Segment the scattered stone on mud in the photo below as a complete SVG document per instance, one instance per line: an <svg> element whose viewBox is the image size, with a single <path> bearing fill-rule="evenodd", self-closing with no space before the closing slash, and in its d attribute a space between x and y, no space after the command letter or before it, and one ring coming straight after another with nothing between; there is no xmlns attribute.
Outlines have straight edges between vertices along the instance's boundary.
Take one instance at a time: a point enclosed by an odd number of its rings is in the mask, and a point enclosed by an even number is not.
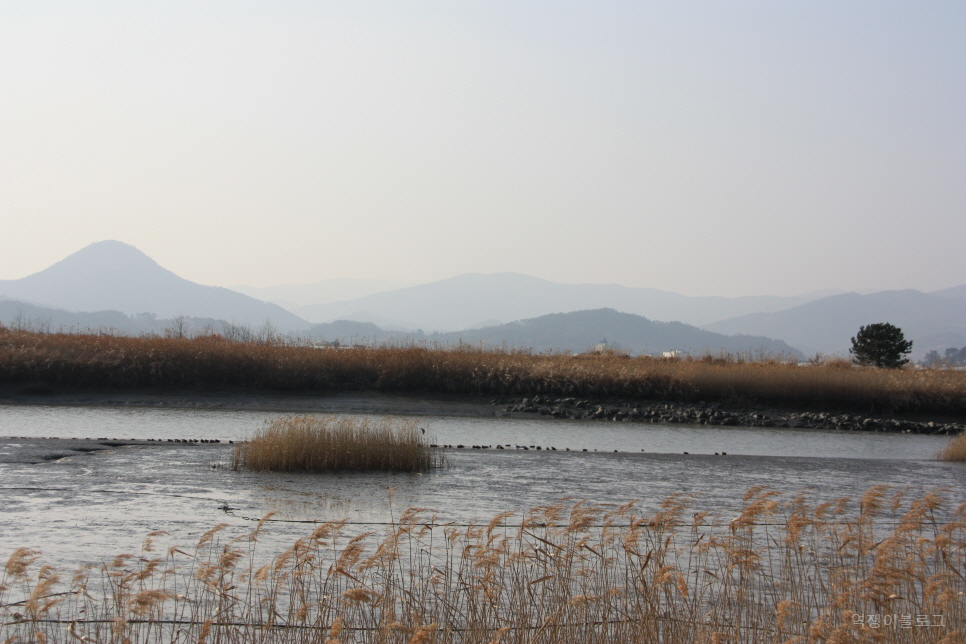
<svg viewBox="0 0 966 644"><path fill-rule="evenodd" d="M502 397L492 400L491 404L504 407L506 413L537 414L556 418L673 424L679 423L696 425L822 429L939 435L956 435L964 431L964 425L959 423L922 422L890 418L880 418L854 414L821 412L789 412L755 409L727 409L720 403L689 403L646 401L607 401L569 397L561 398L545 395L527 397Z"/></svg>

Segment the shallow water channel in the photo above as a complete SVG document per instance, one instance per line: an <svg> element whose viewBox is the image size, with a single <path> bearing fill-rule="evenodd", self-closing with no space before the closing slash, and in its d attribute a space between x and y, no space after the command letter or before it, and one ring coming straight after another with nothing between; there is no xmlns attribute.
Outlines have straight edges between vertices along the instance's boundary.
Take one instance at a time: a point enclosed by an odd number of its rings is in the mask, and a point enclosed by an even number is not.
<svg viewBox="0 0 966 644"><path fill-rule="evenodd" d="M805 489L814 501L861 495L870 485L887 484L914 495L945 486L952 506L966 500L966 466L935 461L935 454L949 439L945 437L785 429L672 426L606 422L429 417L420 423L439 444L465 444L467 449L445 449L447 467L423 474L363 474L285 475L236 472L227 467L232 447L227 441L248 438L278 413L250 411L55 407L0 405L0 562L22 545L42 550L45 561L64 568L101 561L121 552L135 552L148 532L165 530L173 541L190 547L203 532L221 522L229 524L226 535L244 534L268 511L278 512L261 541L265 548L278 550L313 529L309 522L349 518L351 531L378 530L409 506L428 508L445 521L484 522L503 510L519 512L570 497L598 503L623 503L639 498L642 509L656 508L664 497L679 492L698 494L695 509L734 512L747 488L763 484L791 495ZM221 444L144 443L150 438L220 439ZM506 450L468 448L476 444L512 446ZM134 445L116 445L113 439L140 441ZM540 451L515 449L516 445L545 447Z"/></svg>

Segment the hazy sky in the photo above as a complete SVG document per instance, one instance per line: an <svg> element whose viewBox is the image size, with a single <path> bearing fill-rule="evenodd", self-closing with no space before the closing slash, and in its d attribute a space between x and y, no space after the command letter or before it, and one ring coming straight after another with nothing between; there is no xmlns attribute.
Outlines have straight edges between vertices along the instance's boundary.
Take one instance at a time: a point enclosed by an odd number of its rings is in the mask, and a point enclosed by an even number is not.
<svg viewBox="0 0 966 644"><path fill-rule="evenodd" d="M791 294L826 288L944 288L966 282L966 2L605 1L351 2L315 0L60 2L0 0L0 280L24 277L95 241L112 238L133 244L182 277L213 285L301 283L336 277L386 278L416 283L472 272L518 271L561 282L621 283L698 295Z"/></svg>

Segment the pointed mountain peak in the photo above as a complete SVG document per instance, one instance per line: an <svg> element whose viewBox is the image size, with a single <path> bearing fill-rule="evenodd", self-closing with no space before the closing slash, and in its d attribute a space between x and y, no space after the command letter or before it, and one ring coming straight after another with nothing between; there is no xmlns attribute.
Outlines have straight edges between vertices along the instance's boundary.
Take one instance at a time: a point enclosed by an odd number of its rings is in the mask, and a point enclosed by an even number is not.
<svg viewBox="0 0 966 644"><path fill-rule="evenodd" d="M75 252L41 272L45 272L65 268L99 272L105 270L115 271L121 269L133 268L166 270L159 266L156 261L134 246L126 243L114 240L106 240L93 243Z"/></svg>
<svg viewBox="0 0 966 644"><path fill-rule="evenodd" d="M0 281L0 296L43 306L71 311L88 312L114 310L131 316L145 312L168 318L183 314L193 317L229 320L263 321L270 318L282 330L294 330L307 327L308 323L279 307L224 288L200 285L178 276L132 245L113 240L106 240L91 244L38 273L16 280Z"/></svg>

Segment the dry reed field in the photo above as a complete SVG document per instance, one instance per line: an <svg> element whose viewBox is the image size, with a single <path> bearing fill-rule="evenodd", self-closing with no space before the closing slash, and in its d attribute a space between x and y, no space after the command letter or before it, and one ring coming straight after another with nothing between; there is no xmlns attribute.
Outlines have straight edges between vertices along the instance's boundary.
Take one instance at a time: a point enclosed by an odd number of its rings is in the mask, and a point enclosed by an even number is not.
<svg viewBox="0 0 966 644"><path fill-rule="evenodd" d="M214 335L192 339L123 337L108 335L43 334L0 328L0 385L38 385L62 388L126 390L205 390L229 388L271 392L322 392L354 388L390 392L609 397L643 400L720 401L743 403L807 405L877 412L931 412L956 415L966 412L966 373L947 370L895 370L852 367L841 360L806 367L774 361L747 362L735 359L670 360L612 355L575 356L492 350L464 346L446 349L417 346L375 348L366 350L322 350L310 347L228 342Z"/></svg>
<svg viewBox="0 0 966 644"><path fill-rule="evenodd" d="M937 457L941 460L966 463L966 433L964 433L950 440L947 446L942 449Z"/></svg>
<svg viewBox="0 0 966 644"><path fill-rule="evenodd" d="M266 423L266 427L249 440L234 447L232 458L232 468L259 471L294 472L380 471L385 472L420 472L442 465L442 457L438 449L431 447L425 439L425 431L420 429L416 421L386 418L379 421L348 416L296 416L280 418Z"/></svg>
<svg viewBox="0 0 966 644"><path fill-rule="evenodd" d="M20 548L8 560L0 584L0 642L164 642L473 643L536 644L748 642L901 642L906 644L963 642L966 625L966 503L953 508L940 490L913 500L880 485L868 490L860 500L837 499L815 504L801 494L789 499L761 486L748 491L737 513L696 511L687 495L670 496L655 513L641 514L633 502L616 508L570 501L514 515L506 512L478 525L441 524L426 509L410 508L381 535L369 532L348 537L346 521L317 524L312 532L269 560L261 560L256 549L259 536L272 527L268 516L247 535L221 540L224 523L208 531L194 548L164 547L165 533L151 533L139 554L121 554L99 569L84 568L67 577L39 563L39 552Z"/></svg>

